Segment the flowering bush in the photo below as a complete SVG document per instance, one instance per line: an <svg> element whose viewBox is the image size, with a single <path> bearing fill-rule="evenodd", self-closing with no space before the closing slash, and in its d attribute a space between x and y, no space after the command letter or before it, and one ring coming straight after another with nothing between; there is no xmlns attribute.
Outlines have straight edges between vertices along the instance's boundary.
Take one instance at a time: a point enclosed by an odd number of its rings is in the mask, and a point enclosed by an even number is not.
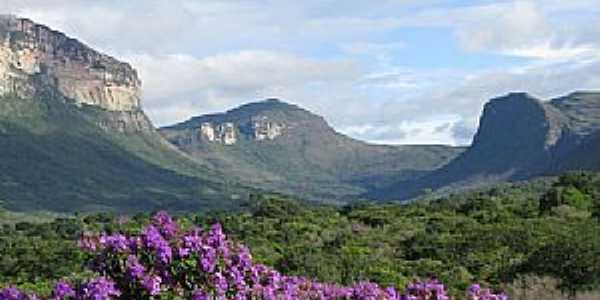
<svg viewBox="0 0 600 300"><path fill-rule="evenodd" d="M83 236L79 242L80 247L92 256L88 266L101 276L75 286L63 281L58 282L48 299L76 299L80 300L180 298L197 300L206 299L338 299L443 300L448 299L444 285L435 279L409 284L402 295L393 288L383 288L372 282L360 282L348 287L332 284L316 282L303 277L285 276L273 269L263 265L253 263L249 249L227 239L219 224L215 224L205 233L195 227L184 231L167 213L161 212L156 214L139 235L129 236L121 234ZM497 295L474 284L467 290L466 297L471 300L507 300L504 294ZM41 299L34 295L29 295L11 287L0 290L0 300L28 300Z"/></svg>
<svg viewBox="0 0 600 300"><path fill-rule="evenodd" d="M507 295L503 293L495 294L489 289L482 289L479 284L473 284L468 288L467 293L467 299L472 300L508 300L508 296Z"/></svg>

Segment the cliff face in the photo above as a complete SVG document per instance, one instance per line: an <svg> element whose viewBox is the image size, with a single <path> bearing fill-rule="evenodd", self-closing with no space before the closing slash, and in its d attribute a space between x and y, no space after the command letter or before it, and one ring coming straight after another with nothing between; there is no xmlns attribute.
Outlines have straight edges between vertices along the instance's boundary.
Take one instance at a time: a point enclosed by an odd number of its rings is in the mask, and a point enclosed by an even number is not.
<svg viewBox="0 0 600 300"><path fill-rule="evenodd" d="M600 161L598 157L600 130L600 93L577 93L549 101L542 101L524 93L514 93L491 100L486 104L480 120L480 125L471 147L461 155L444 167L416 180L403 182L393 188L376 192L376 197L403 199L416 196L426 189L443 189L470 188L508 180L521 180L543 175L552 175L570 170L600 170Z"/></svg>
<svg viewBox="0 0 600 300"><path fill-rule="evenodd" d="M564 131L565 119L559 111L547 104L524 93L515 93L495 99L486 104L480 121L480 125L472 146L459 160L465 163L460 164L461 171L501 172L511 176L515 175L520 172L533 173L546 168L552 158L554 149L563 135Z"/></svg>
<svg viewBox="0 0 600 300"><path fill-rule="evenodd" d="M277 139L283 135L283 131L286 127L285 124L269 121L268 117L264 116L253 118L251 121L229 122L204 122L195 127L191 127L183 134L174 133L178 138L172 138L172 143L179 144L192 145L200 143L207 144L212 144L235 145L241 139L258 142ZM175 136L168 130L163 130L165 136Z"/></svg>
<svg viewBox="0 0 600 300"><path fill-rule="evenodd" d="M591 92L577 92L566 96L548 101L538 100L526 94L513 94L492 100L486 105L481 120L479 129L472 146L458 161L462 161L461 167L468 167L467 171L476 169L480 173L497 174L501 171L511 170L507 179L523 179L542 174L551 174L579 168L590 169L598 169L600 166L584 162L597 161L593 155L578 155L591 146L600 134L600 94ZM577 164L567 164L568 161L581 161Z"/></svg>
<svg viewBox="0 0 600 300"><path fill-rule="evenodd" d="M191 211L219 207L237 207L239 199L245 199L247 189L194 161L170 144L156 131L140 106L140 82L134 69L129 65L94 50L71 38L31 21L10 16L0 16L0 192L1 206L10 210L95 211L135 212L162 209Z"/></svg>
<svg viewBox="0 0 600 300"><path fill-rule="evenodd" d="M575 169L594 170L600 170L600 128L600 93L588 92L577 92L567 96L555 99L549 102L550 105L560 111L566 119L566 123L563 137L557 151L562 159L556 162L554 167L558 170L571 170Z"/></svg>
<svg viewBox="0 0 600 300"><path fill-rule="evenodd" d="M95 51L83 44L45 26L36 24L30 20L0 15L0 94L14 93L23 98L35 96L42 89L50 87L55 89L78 105L86 104L96 106L108 111L135 111L140 109L140 87L141 83L136 72L129 64L121 62L111 57Z"/></svg>
<svg viewBox="0 0 600 300"><path fill-rule="evenodd" d="M232 145L237 143L238 137L237 139L238 133L235 123L227 122L221 124L215 125L209 122L201 123L200 129L199 127L196 132L187 138L197 137L199 141L210 143L221 143L227 145Z"/></svg>
<svg viewBox="0 0 600 300"><path fill-rule="evenodd" d="M289 130L293 128L321 126L328 127L321 119L297 107L282 102L276 99L269 99L263 102L252 103L222 114L205 115L193 118L185 122L161 129L162 133L174 144L187 146L212 144L235 145L241 142L261 142L274 141L285 137Z"/></svg>

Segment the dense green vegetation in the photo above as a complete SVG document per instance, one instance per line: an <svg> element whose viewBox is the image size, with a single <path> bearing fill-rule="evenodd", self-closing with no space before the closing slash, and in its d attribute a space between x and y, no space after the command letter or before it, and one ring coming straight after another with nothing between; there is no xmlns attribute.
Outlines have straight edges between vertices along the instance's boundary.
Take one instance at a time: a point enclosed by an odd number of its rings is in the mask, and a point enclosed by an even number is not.
<svg viewBox="0 0 600 300"><path fill-rule="evenodd" d="M600 176L586 173L572 173L562 177L549 188L546 180L517 185L505 185L484 191L455 195L431 202L408 205L380 205L368 204L342 208L324 207L305 207L297 203L275 198L264 199L251 213L223 215L219 216L227 230L251 247L258 259L278 267L281 271L292 274L306 274L324 280L332 280L344 283L367 279L384 284L402 285L415 276L424 277L434 273L456 291L461 290L471 281L479 281L498 286L505 286L527 274L555 277L562 280L560 288L570 291L598 288L600 283L600 236L600 225L596 217L599 202ZM561 200L552 198L558 194Z"/></svg>
<svg viewBox="0 0 600 300"><path fill-rule="evenodd" d="M180 216L180 222L204 225L219 221L233 238L248 245L257 261L270 265L286 274L308 276L323 281L347 284L361 280L371 280L381 284L402 287L415 277L438 276L457 294L473 281L508 290L531 276L557 279L558 287L566 293L600 289L600 196L600 175L588 173L569 173L556 180L543 180L514 185L506 184L488 190L452 195L445 198L407 205L395 204L376 205L367 203L343 207L315 206L278 196L257 196L248 203L246 213L216 213ZM27 222L3 224L0 241L0 282L12 282L43 291L53 279L66 276L82 276L82 259L74 241L85 231L131 232L147 221L149 215L137 215L130 220L107 214L100 214L68 218L58 218L51 222L35 224Z"/></svg>
<svg viewBox="0 0 600 300"><path fill-rule="evenodd" d="M69 212L93 210L118 210L136 211L166 208L178 208L184 210L213 209L230 205L228 192L232 194L241 193L241 188L224 184L211 179L212 174L200 166L192 163L168 145L153 131L131 134L102 130L97 124L110 121L111 113L92 107L79 108L62 102L61 98L53 95L42 95L33 99L25 99L10 95L0 96L0 158L0 198L5 208L15 211L26 211L43 210Z"/></svg>

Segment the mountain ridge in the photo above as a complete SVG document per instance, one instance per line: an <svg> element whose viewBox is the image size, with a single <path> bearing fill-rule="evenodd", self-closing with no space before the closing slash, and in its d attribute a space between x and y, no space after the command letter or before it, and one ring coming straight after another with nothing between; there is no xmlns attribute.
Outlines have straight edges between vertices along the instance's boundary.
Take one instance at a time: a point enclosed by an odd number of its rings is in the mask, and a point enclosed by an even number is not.
<svg viewBox="0 0 600 300"><path fill-rule="evenodd" d="M249 184L265 184L269 188L279 191L300 194L310 199L325 200L338 200L356 197L360 192L381 185L390 184L387 179L419 176L447 162L462 150L462 148L436 145L405 145L401 146L385 145L375 145L353 139L334 130L324 118L298 106L290 104L278 99L268 99L263 101L247 103L224 113L198 116L177 124L160 128L160 132L165 138L196 159L213 162L216 168L232 171L230 176L255 177ZM213 129L208 126L220 129L226 127L229 137L225 140L211 138Z"/></svg>
<svg viewBox="0 0 600 300"><path fill-rule="evenodd" d="M141 107L141 83L135 70L128 64L96 51L72 38L27 19L1 15L0 23L0 197L3 201L2 205L12 210L57 210L61 211L110 210L139 211L168 208L174 210L209 209L237 206L238 198L244 198L250 189L222 179L221 175L190 159L160 136Z"/></svg>
<svg viewBox="0 0 600 300"><path fill-rule="evenodd" d="M405 199L418 196L425 190L441 190L461 189L505 181L518 181L546 175L555 175L565 171L576 170L600 170L600 162L592 149L599 149L600 119L600 92L574 92L562 97L543 101L526 93L513 93L490 100L485 106L480 121L480 125L471 146L454 160L445 166L419 179L403 182L394 187L377 191L369 196L380 199ZM584 163L588 160L594 161L590 163Z"/></svg>
<svg viewBox="0 0 600 300"><path fill-rule="evenodd" d="M0 197L10 209L24 210L33 208L69 210L108 209L143 210L168 207L175 209L235 209L254 191L272 191L292 195L309 200L342 203L363 199L406 199L419 196L426 190L448 191L499 182L520 180L577 169L600 170L600 92L582 91L546 101L521 92L494 98L486 104L472 145L468 148L439 145L376 145L354 139L336 131L324 118L301 107L274 98L248 103L221 113L199 116L157 130L142 109L141 82L134 68L61 33L27 19L0 15Z"/></svg>

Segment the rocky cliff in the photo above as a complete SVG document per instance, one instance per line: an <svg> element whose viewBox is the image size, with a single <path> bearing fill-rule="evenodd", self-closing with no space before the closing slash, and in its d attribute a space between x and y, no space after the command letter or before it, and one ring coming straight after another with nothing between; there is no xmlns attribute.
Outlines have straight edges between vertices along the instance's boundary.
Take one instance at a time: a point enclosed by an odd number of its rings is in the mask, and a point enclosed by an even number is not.
<svg viewBox="0 0 600 300"><path fill-rule="evenodd" d="M500 181L529 179L536 176L557 174L564 171L581 169L592 170L600 170L598 155L600 128L600 93L579 92L545 102L525 93L513 93L489 101L485 106L480 121L480 125L470 148L443 168L416 180L402 182L393 188L377 191L374 195L379 198L409 198L420 194L423 190L443 188L447 190L480 186Z"/></svg>
<svg viewBox="0 0 600 300"><path fill-rule="evenodd" d="M247 189L193 161L162 138L145 115L140 105L140 81L134 69L129 65L92 49L72 38L26 19L21 19L11 16L0 16L0 191L1 207L11 210L96 211L145 211L157 209L171 209L194 210L228 205L237 206L238 199L245 197Z"/></svg>
<svg viewBox="0 0 600 300"><path fill-rule="evenodd" d="M64 98L64 100L80 107L90 106L107 112L104 119L96 121L104 128L125 131L150 130L152 126L140 108L140 93L141 83L135 70L128 64L94 50L80 42L45 26L37 24L30 20L7 15L0 15L0 94L13 94L22 98L31 98L50 93L55 93Z"/></svg>
<svg viewBox="0 0 600 300"><path fill-rule="evenodd" d="M473 172L480 171L484 173L503 173L507 176L526 176L530 173L535 173L547 168L552 159L559 140L563 137L566 121L564 116L554 107L525 93L513 93L506 96L493 99L485 105L478 131L475 136L472 147L455 163L468 162L459 164L462 172Z"/></svg>
<svg viewBox="0 0 600 300"><path fill-rule="evenodd" d="M173 143L178 144L213 143L217 144L232 145L237 144L239 139L241 138L258 142L270 140L274 140L282 135L286 125L282 123L271 122L266 116L253 117L250 121L238 123L230 122L215 123L211 122L202 122L199 126L189 128L184 135L176 134L177 138L172 140ZM171 136L168 129L162 130L166 136Z"/></svg>
<svg viewBox="0 0 600 300"><path fill-rule="evenodd" d="M129 65L104 54L95 51L74 39L70 38L63 34L28 20L9 16L0 16L0 73L2 77L0 81L0 93L14 92L21 96L32 96L40 87L33 84L34 79L42 80L47 84L54 87L64 95L79 104L94 105L110 111L132 111L140 108L140 81L135 70Z"/></svg>
<svg viewBox="0 0 600 300"><path fill-rule="evenodd" d="M268 99L263 102L249 104L222 114L205 115L193 118L185 122L173 126L161 128L161 132L174 144L179 145L212 144L234 145L240 142L257 142L272 141L283 136L287 130L293 128L299 119L291 115L281 114L287 112L305 113L301 109L282 102L277 99Z"/></svg>

